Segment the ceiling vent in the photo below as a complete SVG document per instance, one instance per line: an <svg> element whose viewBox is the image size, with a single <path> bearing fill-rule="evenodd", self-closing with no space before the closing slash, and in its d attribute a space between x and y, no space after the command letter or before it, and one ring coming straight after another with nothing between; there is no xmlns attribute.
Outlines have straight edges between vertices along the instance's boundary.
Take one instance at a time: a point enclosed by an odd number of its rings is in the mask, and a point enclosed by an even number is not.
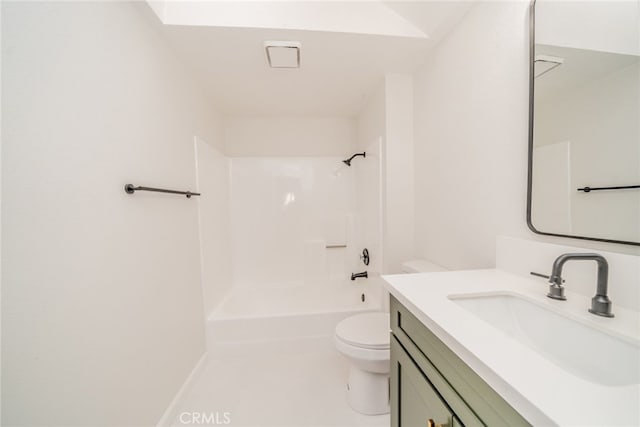
<svg viewBox="0 0 640 427"><path fill-rule="evenodd" d="M264 43L267 60L271 68L300 68L300 52L301 46L300 42L290 41L267 41Z"/></svg>

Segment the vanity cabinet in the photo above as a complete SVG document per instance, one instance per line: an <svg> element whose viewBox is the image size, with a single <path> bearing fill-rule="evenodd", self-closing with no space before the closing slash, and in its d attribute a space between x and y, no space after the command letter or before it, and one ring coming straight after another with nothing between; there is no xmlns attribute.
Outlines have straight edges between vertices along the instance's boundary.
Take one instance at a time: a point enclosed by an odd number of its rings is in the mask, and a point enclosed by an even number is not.
<svg viewBox="0 0 640 427"><path fill-rule="evenodd" d="M391 297L391 427L455 427L490 426L503 427L529 426L530 424L523 418L452 351L392 296Z"/></svg>

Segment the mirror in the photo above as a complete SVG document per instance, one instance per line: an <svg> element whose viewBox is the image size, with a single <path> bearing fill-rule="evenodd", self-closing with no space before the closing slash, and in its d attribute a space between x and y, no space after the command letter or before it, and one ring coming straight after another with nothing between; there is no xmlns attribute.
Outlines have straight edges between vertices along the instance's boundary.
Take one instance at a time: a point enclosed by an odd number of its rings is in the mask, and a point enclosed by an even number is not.
<svg viewBox="0 0 640 427"><path fill-rule="evenodd" d="M529 155L527 220L530 230L540 234L640 245L640 0L604 1L577 1L533 0L530 11L531 39L529 135Z"/></svg>

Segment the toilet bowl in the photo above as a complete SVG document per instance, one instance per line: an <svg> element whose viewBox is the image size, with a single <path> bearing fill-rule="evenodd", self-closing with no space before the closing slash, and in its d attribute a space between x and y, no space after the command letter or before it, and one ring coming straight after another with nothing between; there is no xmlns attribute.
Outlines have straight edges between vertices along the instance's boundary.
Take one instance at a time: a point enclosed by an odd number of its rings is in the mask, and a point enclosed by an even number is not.
<svg viewBox="0 0 640 427"><path fill-rule="evenodd" d="M384 414L389 412L390 335L390 314L379 312L354 315L343 320L336 326L335 335L336 349L349 359L349 373L346 387L348 404L357 412L368 415ZM444 267L425 260L412 260L402 264L402 273L415 273L445 271Z"/></svg>
<svg viewBox="0 0 640 427"><path fill-rule="evenodd" d="M369 415L384 414L389 412L389 387L390 357L390 320L389 313L366 313L353 316L343 320L336 326L335 335L336 348L349 359L349 373L346 388L347 400L350 406L357 412Z"/></svg>

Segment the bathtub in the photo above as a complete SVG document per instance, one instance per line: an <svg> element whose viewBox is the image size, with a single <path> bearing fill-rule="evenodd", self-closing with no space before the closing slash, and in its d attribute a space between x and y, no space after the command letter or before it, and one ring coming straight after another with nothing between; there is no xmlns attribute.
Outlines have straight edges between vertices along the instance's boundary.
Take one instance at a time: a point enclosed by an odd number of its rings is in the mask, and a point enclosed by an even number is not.
<svg viewBox="0 0 640 427"><path fill-rule="evenodd" d="M364 280L352 281L348 280L315 284L305 284L289 286L249 287L233 287L208 318L206 328L208 352L215 356L240 356L254 352L284 351L294 348L332 345L335 326L343 319L354 314L381 310L383 290L381 278L374 277Z"/></svg>

